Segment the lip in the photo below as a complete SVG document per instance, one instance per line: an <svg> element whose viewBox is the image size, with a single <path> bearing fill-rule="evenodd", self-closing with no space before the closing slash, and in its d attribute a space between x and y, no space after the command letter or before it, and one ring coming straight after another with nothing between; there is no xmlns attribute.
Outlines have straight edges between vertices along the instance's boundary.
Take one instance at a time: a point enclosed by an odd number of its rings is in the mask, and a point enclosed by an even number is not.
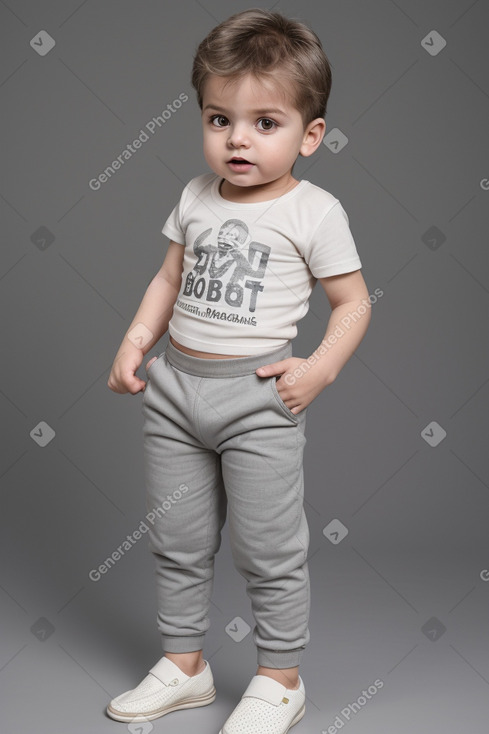
<svg viewBox="0 0 489 734"><path fill-rule="evenodd" d="M235 172L241 172L250 170L254 165L254 164L241 157L236 156L231 159L227 161L227 165ZM242 163L238 161L243 161Z"/></svg>

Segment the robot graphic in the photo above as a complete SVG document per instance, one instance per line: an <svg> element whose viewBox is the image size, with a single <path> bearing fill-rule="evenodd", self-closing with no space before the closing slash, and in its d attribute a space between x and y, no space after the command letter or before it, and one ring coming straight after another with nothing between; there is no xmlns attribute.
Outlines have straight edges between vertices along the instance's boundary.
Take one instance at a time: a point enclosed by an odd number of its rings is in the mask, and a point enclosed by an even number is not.
<svg viewBox="0 0 489 734"><path fill-rule="evenodd" d="M263 244L251 240L247 225L239 219L229 219L221 225L217 238L217 246L210 243L204 244L212 232L212 227L206 230L195 239L193 249L197 260L191 272L187 276L183 295L190 295L217 304L223 299L230 306L242 309L245 298L245 294L249 293L248 308L250 312L255 312L258 293L263 291L264 287L261 283L266 271L271 248ZM241 251L247 247L247 257Z"/></svg>

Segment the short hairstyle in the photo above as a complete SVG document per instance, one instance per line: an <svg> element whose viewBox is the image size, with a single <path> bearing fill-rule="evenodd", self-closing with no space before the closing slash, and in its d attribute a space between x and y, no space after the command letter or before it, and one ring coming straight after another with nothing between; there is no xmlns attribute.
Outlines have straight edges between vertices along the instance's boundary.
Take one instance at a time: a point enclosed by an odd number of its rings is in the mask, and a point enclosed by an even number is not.
<svg viewBox="0 0 489 734"><path fill-rule="evenodd" d="M235 14L215 27L198 46L193 63L191 81L197 93L198 103L202 110L204 86L210 74L237 79L250 72L256 78L270 78L287 91L287 82L292 86L293 94L292 103L301 114L304 125L319 117L325 118L327 103L331 89L332 79L330 64L317 35L303 23L285 17L277 12L254 8Z"/></svg>

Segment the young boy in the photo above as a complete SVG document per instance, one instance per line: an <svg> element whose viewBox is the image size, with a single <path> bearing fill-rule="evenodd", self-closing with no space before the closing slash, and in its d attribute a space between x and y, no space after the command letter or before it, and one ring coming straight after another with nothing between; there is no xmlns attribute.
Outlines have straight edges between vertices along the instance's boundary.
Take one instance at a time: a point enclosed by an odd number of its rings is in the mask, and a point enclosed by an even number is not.
<svg viewBox="0 0 489 734"><path fill-rule="evenodd" d="M362 340L370 320L370 309L362 305L368 294L345 209L333 195L307 181L293 179L292 168L299 154L306 158L315 152L324 137L326 106L331 86L331 69L317 36L302 24L272 12L255 9L236 14L216 27L198 47L191 75L202 114L205 159L213 172L192 178L162 230L171 239L163 265L151 283L115 358L108 385L115 392L143 393L145 473L150 547L156 562L159 629L165 654L136 688L111 700L106 713L117 721L149 721L174 710L206 705L216 698L211 669L202 654L213 582L214 561L227 513L234 566L246 580L256 626L253 631L259 668L219 734L285 734L304 714L305 688L297 669L310 636L308 626L310 595L307 559L309 532L303 505L303 456L307 407L336 377ZM311 291L318 278L333 308L323 342L308 359L292 357L291 341L297 334L296 322L306 314ZM134 375L145 355L169 329L167 350L147 363L147 383ZM361 315L338 337L340 320L357 307Z"/></svg>

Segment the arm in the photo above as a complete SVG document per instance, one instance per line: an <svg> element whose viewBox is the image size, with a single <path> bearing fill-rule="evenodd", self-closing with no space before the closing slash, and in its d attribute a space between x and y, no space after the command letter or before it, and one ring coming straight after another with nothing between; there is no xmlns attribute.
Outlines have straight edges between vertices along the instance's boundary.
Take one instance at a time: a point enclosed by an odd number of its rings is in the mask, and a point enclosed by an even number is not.
<svg viewBox="0 0 489 734"><path fill-rule="evenodd" d="M171 240L163 264L150 283L133 320L126 333L115 357L107 384L110 389L118 393L137 393L145 388L146 383L134 374L140 366L144 356L159 340L166 332L180 288L183 268L184 246Z"/></svg>
<svg viewBox="0 0 489 734"><path fill-rule="evenodd" d="M371 319L371 307L368 298L368 291L360 269L353 272L319 279L329 301L332 310L324 338L313 354L318 359L317 363L326 385L334 381L343 367L353 354L364 337Z"/></svg>
<svg viewBox="0 0 489 734"><path fill-rule="evenodd" d="M326 293L332 310L323 340L308 359L292 358L276 362L257 369L259 376L283 375L277 382L277 389L282 399L294 413L299 413L327 386L333 382L345 364L351 357L362 340L368 327L371 316L371 309L366 284L359 269L353 272L318 279Z"/></svg>

